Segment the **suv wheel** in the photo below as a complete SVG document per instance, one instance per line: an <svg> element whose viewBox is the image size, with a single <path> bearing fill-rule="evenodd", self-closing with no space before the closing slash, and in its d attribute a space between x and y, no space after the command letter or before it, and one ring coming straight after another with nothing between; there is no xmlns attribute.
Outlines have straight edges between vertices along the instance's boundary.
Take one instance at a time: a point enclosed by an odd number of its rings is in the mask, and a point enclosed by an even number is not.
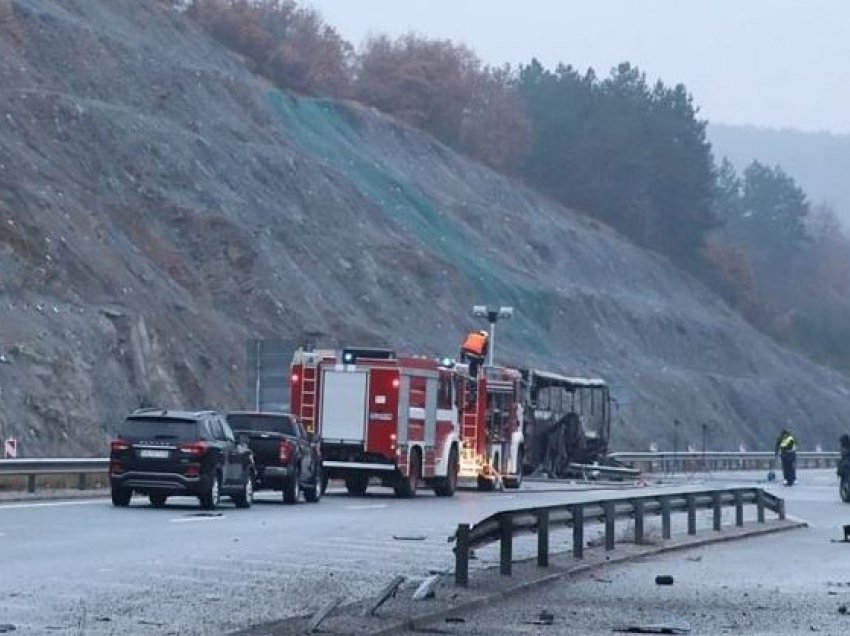
<svg viewBox="0 0 850 636"><path fill-rule="evenodd" d="M321 466L317 466L312 485L304 489L305 501L312 503L316 503L321 499L323 488L323 472Z"/></svg>
<svg viewBox="0 0 850 636"><path fill-rule="evenodd" d="M128 488L117 486L113 486L111 490L111 497L113 505L117 507L125 507L129 506L132 495L132 490Z"/></svg>
<svg viewBox="0 0 850 636"><path fill-rule="evenodd" d="M253 476L249 471L246 476L242 491L238 494L231 496L237 508L250 508L253 502L254 495L253 488Z"/></svg>
<svg viewBox="0 0 850 636"><path fill-rule="evenodd" d="M208 510L214 510L219 504L221 495L220 488L220 480L217 472L213 472L204 479L205 484L199 498L201 508Z"/></svg>
<svg viewBox="0 0 850 636"><path fill-rule="evenodd" d="M153 507L160 508L164 506L167 500L167 495L161 494L150 494L149 497L150 502Z"/></svg>
<svg viewBox="0 0 850 636"><path fill-rule="evenodd" d="M282 496L284 504L295 504L298 502L298 498L300 485L300 472L297 468L292 476L284 483L283 488Z"/></svg>

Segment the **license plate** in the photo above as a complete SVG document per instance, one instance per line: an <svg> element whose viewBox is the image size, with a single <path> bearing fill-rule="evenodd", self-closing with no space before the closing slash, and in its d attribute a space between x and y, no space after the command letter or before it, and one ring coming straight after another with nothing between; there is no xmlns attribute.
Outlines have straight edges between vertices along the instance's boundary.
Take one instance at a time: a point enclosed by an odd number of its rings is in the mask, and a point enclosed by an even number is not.
<svg viewBox="0 0 850 636"><path fill-rule="evenodd" d="M139 452L139 456L143 458L148 458L167 459L169 456L169 450L164 450L142 449Z"/></svg>

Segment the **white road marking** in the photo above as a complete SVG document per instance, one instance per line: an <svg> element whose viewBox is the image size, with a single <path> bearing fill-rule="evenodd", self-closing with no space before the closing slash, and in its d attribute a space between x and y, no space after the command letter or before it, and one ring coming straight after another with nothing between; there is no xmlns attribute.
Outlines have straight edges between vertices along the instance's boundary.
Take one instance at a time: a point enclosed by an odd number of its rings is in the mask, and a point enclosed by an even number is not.
<svg viewBox="0 0 850 636"><path fill-rule="evenodd" d="M51 507L74 506L85 505L104 504L108 500L102 499L94 499L92 500L81 500L57 502L22 503L6 504L0 504L0 511L4 510Z"/></svg>
<svg viewBox="0 0 850 636"><path fill-rule="evenodd" d="M170 519L170 522L177 523L206 521L221 520L225 518L222 514L221 516L215 516L193 517L186 517L176 518Z"/></svg>
<svg viewBox="0 0 850 636"><path fill-rule="evenodd" d="M386 508L388 504L370 504L368 505L353 505L345 506L345 509L350 510L358 510L379 509Z"/></svg>

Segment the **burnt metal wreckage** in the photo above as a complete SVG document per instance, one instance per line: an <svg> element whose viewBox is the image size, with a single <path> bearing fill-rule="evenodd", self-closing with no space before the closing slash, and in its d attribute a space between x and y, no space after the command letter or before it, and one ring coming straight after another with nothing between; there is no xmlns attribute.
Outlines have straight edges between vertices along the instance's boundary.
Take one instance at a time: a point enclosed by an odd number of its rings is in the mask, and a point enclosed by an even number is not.
<svg viewBox="0 0 850 636"><path fill-rule="evenodd" d="M608 456L608 445L610 441L612 400L608 384L603 379L570 377L550 372L533 369L521 369L525 391L525 410L524 435L527 447L524 472L531 477L556 479L579 478L635 478L639 472Z"/></svg>

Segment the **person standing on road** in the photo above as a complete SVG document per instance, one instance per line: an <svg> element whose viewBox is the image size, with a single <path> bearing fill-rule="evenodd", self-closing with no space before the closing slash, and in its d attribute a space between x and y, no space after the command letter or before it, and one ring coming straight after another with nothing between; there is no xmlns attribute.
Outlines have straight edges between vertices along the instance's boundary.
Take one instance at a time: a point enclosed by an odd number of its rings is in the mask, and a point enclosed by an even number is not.
<svg viewBox="0 0 850 636"><path fill-rule="evenodd" d="M797 442L794 436L787 429L783 429L776 441L775 446L775 454L780 456L784 479L786 486L792 486L796 480L796 458Z"/></svg>

